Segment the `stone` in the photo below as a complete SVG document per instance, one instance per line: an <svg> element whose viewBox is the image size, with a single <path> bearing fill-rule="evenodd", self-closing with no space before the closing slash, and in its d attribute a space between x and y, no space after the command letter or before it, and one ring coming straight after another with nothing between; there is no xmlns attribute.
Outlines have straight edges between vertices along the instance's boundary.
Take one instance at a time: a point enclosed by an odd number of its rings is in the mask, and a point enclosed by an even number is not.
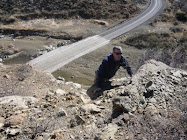
<svg viewBox="0 0 187 140"><path fill-rule="evenodd" d="M137 86L133 85L133 87L132 85L129 91L131 94L137 94L138 92Z"/></svg>
<svg viewBox="0 0 187 140"><path fill-rule="evenodd" d="M55 95L59 96L63 96L67 94L66 93L65 91L61 89L57 89L55 93Z"/></svg>
<svg viewBox="0 0 187 140"><path fill-rule="evenodd" d="M182 78L181 71L178 70L174 72L173 71L172 75L178 78Z"/></svg>
<svg viewBox="0 0 187 140"><path fill-rule="evenodd" d="M73 82L66 82L65 85L73 85Z"/></svg>
<svg viewBox="0 0 187 140"><path fill-rule="evenodd" d="M130 118L129 114L125 113L123 115L123 120L125 123L129 121L130 119Z"/></svg>
<svg viewBox="0 0 187 140"><path fill-rule="evenodd" d="M49 140L50 138L50 134L48 133L43 133L41 134L44 140Z"/></svg>
<svg viewBox="0 0 187 140"><path fill-rule="evenodd" d="M37 140L43 140L45 139L41 136L39 136L38 135Z"/></svg>
<svg viewBox="0 0 187 140"><path fill-rule="evenodd" d="M150 81L146 84L146 88L150 87L153 83L154 82Z"/></svg>
<svg viewBox="0 0 187 140"><path fill-rule="evenodd" d="M102 100L98 100L94 102L94 104L99 105L102 103Z"/></svg>
<svg viewBox="0 0 187 140"><path fill-rule="evenodd" d="M26 119L27 115L23 113L21 114L19 114L13 115L6 119L6 125L13 126L19 125Z"/></svg>
<svg viewBox="0 0 187 140"><path fill-rule="evenodd" d="M0 123L4 123L5 121L6 120L2 117L0 117Z"/></svg>
<svg viewBox="0 0 187 140"><path fill-rule="evenodd" d="M92 130L97 129L97 127L95 123L94 122L90 124L85 126L86 130L90 131L94 131Z"/></svg>
<svg viewBox="0 0 187 140"><path fill-rule="evenodd" d="M80 93L84 95L87 95L87 91L84 89L82 89Z"/></svg>
<svg viewBox="0 0 187 140"><path fill-rule="evenodd" d="M54 130L50 136L50 139L63 139L63 137L62 130Z"/></svg>
<svg viewBox="0 0 187 140"><path fill-rule="evenodd" d="M107 92L106 95L107 98L112 98L114 94L113 92Z"/></svg>
<svg viewBox="0 0 187 140"><path fill-rule="evenodd" d="M31 97L27 96L29 97L23 96L25 97L19 96L8 96L0 98L0 104L6 105L10 105L15 106L19 108L26 109L24 108L28 108L28 103L30 104L34 104L38 102L38 99L34 98L35 97Z"/></svg>
<svg viewBox="0 0 187 140"><path fill-rule="evenodd" d="M63 110L65 109L60 108L62 109L59 109L56 115L58 116L56 117L60 117L67 116L67 113Z"/></svg>
<svg viewBox="0 0 187 140"><path fill-rule="evenodd" d="M144 97L146 98L150 98L154 96L154 91L152 90L147 89L143 94Z"/></svg>
<svg viewBox="0 0 187 140"><path fill-rule="evenodd" d="M81 96L81 100L84 101L82 102L86 104L90 102L91 101L90 98L87 98L82 95Z"/></svg>
<svg viewBox="0 0 187 140"><path fill-rule="evenodd" d="M92 104L85 104L87 105L83 105L81 108L83 111L93 113L97 113L101 112L101 108L103 108L103 107Z"/></svg>
<svg viewBox="0 0 187 140"><path fill-rule="evenodd" d="M60 76L56 79L63 81L64 81L66 80L62 77Z"/></svg>
<svg viewBox="0 0 187 140"><path fill-rule="evenodd" d="M76 114L75 118L71 119L70 122L70 127L75 127L76 126L85 124L85 120L81 117L77 115Z"/></svg>
<svg viewBox="0 0 187 140"><path fill-rule="evenodd" d="M114 139L115 133L117 132L118 128L118 126L113 124L108 124L110 125L106 126L100 136L100 139L103 140L109 140L110 138L110 140Z"/></svg>
<svg viewBox="0 0 187 140"><path fill-rule="evenodd" d="M144 112L146 113L144 114L149 114L153 116L154 115L155 115L159 113L157 109L152 103L148 103L147 107L146 107Z"/></svg>
<svg viewBox="0 0 187 140"><path fill-rule="evenodd" d="M123 96L129 96L129 91L126 89L124 88L120 90L119 91L118 95Z"/></svg>
<svg viewBox="0 0 187 140"><path fill-rule="evenodd" d="M64 84L64 81L58 80L56 80L57 84Z"/></svg>
<svg viewBox="0 0 187 140"><path fill-rule="evenodd" d="M76 89L81 89L81 85L77 83L73 83L73 87Z"/></svg>
<svg viewBox="0 0 187 140"><path fill-rule="evenodd" d="M149 101L149 103L156 104L157 102L155 98L150 98Z"/></svg>
<svg viewBox="0 0 187 140"><path fill-rule="evenodd" d="M117 97L113 99L112 104L113 102L113 113L118 112L123 112L127 113L131 111L132 107L131 103L131 99L127 96L117 96Z"/></svg>
<svg viewBox="0 0 187 140"><path fill-rule="evenodd" d="M21 133L21 130L18 128L13 129L9 128L6 130L7 137L8 136L15 136Z"/></svg>
<svg viewBox="0 0 187 140"><path fill-rule="evenodd" d="M10 79L10 76L7 74L6 73L3 77L3 78Z"/></svg>
<svg viewBox="0 0 187 140"><path fill-rule="evenodd" d="M4 123L0 123L0 129L2 129L4 125Z"/></svg>

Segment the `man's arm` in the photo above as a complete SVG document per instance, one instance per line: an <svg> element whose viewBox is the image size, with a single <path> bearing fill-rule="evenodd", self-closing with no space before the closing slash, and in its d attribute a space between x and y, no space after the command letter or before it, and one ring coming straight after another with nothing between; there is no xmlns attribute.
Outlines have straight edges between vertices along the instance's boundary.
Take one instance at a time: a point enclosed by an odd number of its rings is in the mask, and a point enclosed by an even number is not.
<svg viewBox="0 0 187 140"><path fill-rule="evenodd" d="M98 76L101 78L103 78L106 73L107 68L108 64L108 60L107 62L105 59L101 62L103 63L99 66L97 73L98 71Z"/></svg>
<svg viewBox="0 0 187 140"><path fill-rule="evenodd" d="M126 60L124 56L122 56L122 61L121 65L125 70L126 68L127 72L130 76L131 78L133 74L133 73L130 66L129 65L128 61Z"/></svg>

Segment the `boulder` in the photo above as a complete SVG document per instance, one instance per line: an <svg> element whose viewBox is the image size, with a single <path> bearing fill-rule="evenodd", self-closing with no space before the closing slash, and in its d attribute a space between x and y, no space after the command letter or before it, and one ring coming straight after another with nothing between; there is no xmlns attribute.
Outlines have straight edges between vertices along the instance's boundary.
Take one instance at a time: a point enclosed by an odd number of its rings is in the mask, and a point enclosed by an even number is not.
<svg viewBox="0 0 187 140"><path fill-rule="evenodd" d="M21 124L24 120L25 118L26 120L27 115L23 113L21 114L19 114L13 115L6 119L6 123L4 123L8 126L16 126Z"/></svg>
<svg viewBox="0 0 187 140"><path fill-rule="evenodd" d="M7 105L9 105L16 106L16 107L24 109L24 108L28 108L29 103L30 104L34 104L38 102L38 99L34 98L35 97L31 97L27 96L29 97L15 96L6 96L8 97L4 97L0 98L0 104Z"/></svg>
<svg viewBox="0 0 187 140"><path fill-rule="evenodd" d="M62 96L66 95L66 92L65 91L61 89L57 89L55 93L57 96Z"/></svg>
<svg viewBox="0 0 187 140"><path fill-rule="evenodd" d="M112 104L113 102L113 112L123 112L127 113L131 111L132 107L131 100L128 96L117 96L117 97L113 99Z"/></svg>

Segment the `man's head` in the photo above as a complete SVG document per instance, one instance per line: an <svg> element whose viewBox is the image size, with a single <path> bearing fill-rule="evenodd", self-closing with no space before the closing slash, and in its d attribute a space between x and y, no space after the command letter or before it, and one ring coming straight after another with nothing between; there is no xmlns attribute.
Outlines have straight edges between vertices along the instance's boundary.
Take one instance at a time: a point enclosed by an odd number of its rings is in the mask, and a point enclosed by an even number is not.
<svg viewBox="0 0 187 140"><path fill-rule="evenodd" d="M115 61L119 61L121 58L122 52L122 48L120 46L117 46L113 47L113 53L112 53Z"/></svg>

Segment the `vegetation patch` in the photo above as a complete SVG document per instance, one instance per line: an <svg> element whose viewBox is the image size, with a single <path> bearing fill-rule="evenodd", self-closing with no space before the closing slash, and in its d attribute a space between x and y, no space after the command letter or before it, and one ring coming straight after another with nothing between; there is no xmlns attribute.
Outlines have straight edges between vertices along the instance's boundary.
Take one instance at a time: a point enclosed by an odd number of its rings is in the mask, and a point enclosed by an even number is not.
<svg viewBox="0 0 187 140"><path fill-rule="evenodd" d="M187 14L184 12L177 12L176 15L176 19L183 22L187 22Z"/></svg>
<svg viewBox="0 0 187 140"><path fill-rule="evenodd" d="M164 22L173 22L175 26L176 24L177 26L178 22L186 22L187 20L187 9L185 5L186 5L186 1L184 0L176 1L178 0L168 0L168 4L169 3L165 9L164 14L162 14L161 21Z"/></svg>
<svg viewBox="0 0 187 140"><path fill-rule="evenodd" d="M152 33L148 34L141 34L137 35L127 38L127 39L124 43L128 45L133 46L139 49L148 48L174 48L176 47L174 38L169 35L171 34L167 33L158 34L156 33Z"/></svg>
<svg viewBox="0 0 187 140"><path fill-rule="evenodd" d="M187 69L187 60L186 56L187 52L187 41L186 32L184 31L182 36L176 37L176 35L175 34L167 33L160 33L162 34L157 33L141 34L133 36L128 38L124 41L121 41L121 42L131 46L135 47L139 49L145 49L146 51L145 56L141 59L145 59L140 61L143 62L149 59L155 59L163 62L170 66L185 69Z"/></svg>
<svg viewBox="0 0 187 140"><path fill-rule="evenodd" d="M129 18L130 15L134 15L135 13L139 11L139 10L136 5L137 2L140 3L139 1L127 0L129 1L123 0L118 1L114 0L88 0L90 1L84 0L65 0L67 1L61 0L39 0L41 1L35 0L7 0L9 1L0 0L0 22L5 23L10 23L15 21L15 18L7 18L7 15L12 15L17 18L19 19L26 20L37 18L45 17L46 18L58 18L62 19L77 18L92 19L90 18L97 19L124 19Z"/></svg>

